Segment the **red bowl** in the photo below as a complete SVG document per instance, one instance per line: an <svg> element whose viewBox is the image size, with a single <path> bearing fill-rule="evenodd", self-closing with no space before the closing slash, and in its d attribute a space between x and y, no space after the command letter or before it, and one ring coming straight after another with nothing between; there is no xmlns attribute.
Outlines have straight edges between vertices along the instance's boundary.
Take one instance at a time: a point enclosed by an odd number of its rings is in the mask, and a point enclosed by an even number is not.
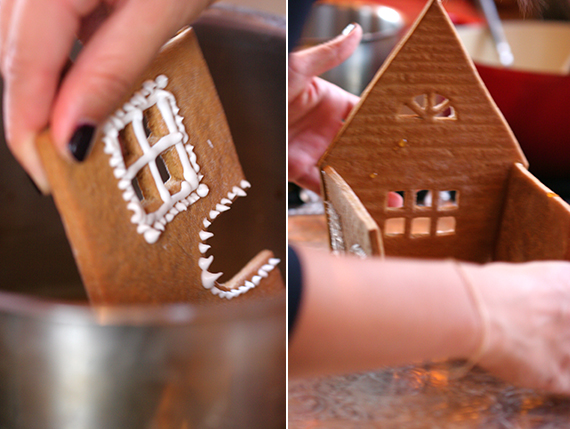
<svg viewBox="0 0 570 429"><path fill-rule="evenodd" d="M505 32L513 51L515 62L511 68L505 68L500 65L490 35L484 27L472 26L458 28L461 37L490 93L511 127L530 163L530 170L542 178L570 178L570 75L563 71L567 59L570 55L570 24L533 21L511 21L505 23Z"/></svg>

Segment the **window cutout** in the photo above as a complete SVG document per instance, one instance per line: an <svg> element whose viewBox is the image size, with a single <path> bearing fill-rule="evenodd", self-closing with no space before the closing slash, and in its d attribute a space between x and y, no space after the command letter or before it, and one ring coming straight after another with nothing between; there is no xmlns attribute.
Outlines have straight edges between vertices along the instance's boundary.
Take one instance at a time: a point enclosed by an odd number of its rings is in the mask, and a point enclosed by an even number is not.
<svg viewBox="0 0 570 429"><path fill-rule="evenodd" d="M149 126L147 109L143 113L143 122L142 120L144 130L146 135L147 139L151 136L152 132L152 131Z"/></svg>
<svg viewBox="0 0 570 429"><path fill-rule="evenodd" d="M420 217L412 219L411 230L411 236L429 236L430 234L431 222L431 218L425 217Z"/></svg>
<svg viewBox="0 0 570 429"><path fill-rule="evenodd" d="M456 112L448 98L434 92L430 92L428 93L416 96L413 100L406 102L400 107L399 116L403 118L415 118L431 120L435 119L438 120L447 119L456 120L457 118Z"/></svg>
<svg viewBox="0 0 570 429"><path fill-rule="evenodd" d="M159 155L156 159L156 164L162 180L164 184L165 183L171 178L170 174L163 158Z"/></svg>
<svg viewBox="0 0 570 429"><path fill-rule="evenodd" d="M133 178L131 182L136 195L140 202L141 200L141 203L144 199L144 197L137 178Z"/></svg>
<svg viewBox="0 0 570 429"><path fill-rule="evenodd" d="M420 209L433 207L432 206L432 193L428 190L420 190L415 192L415 208L420 208Z"/></svg>
<svg viewBox="0 0 570 429"><path fill-rule="evenodd" d="M386 210L399 210L403 209L405 202L405 195L404 191L389 191L386 196Z"/></svg>
<svg viewBox="0 0 570 429"><path fill-rule="evenodd" d="M454 190L448 191L440 191L439 193L438 210L452 210L458 208L459 198L459 192Z"/></svg>
<svg viewBox="0 0 570 429"><path fill-rule="evenodd" d="M392 236L403 235L405 231L405 218L390 218L385 220L385 236Z"/></svg>
<svg viewBox="0 0 570 429"><path fill-rule="evenodd" d="M443 235L451 235L455 234L456 225L456 221L455 217L450 216L448 217L440 217L437 222L436 234L440 236Z"/></svg>
<svg viewBox="0 0 570 429"><path fill-rule="evenodd" d="M458 118L456 116L455 109L451 106L446 107L448 108L442 109L437 113L434 116L434 118L439 119L450 119L454 120Z"/></svg>

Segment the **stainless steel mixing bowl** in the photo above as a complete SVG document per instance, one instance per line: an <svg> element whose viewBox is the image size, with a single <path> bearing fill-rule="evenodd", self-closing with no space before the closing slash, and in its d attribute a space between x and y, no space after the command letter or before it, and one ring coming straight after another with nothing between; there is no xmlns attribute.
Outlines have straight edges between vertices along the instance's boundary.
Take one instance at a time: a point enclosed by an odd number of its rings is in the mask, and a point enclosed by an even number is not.
<svg viewBox="0 0 570 429"><path fill-rule="evenodd" d="M185 304L149 307L89 308L58 214L50 198L38 195L3 143L0 148L0 427L33 429L220 428L280 428L285 426L285 296L261 301L231 302L222 306L200 307ZM285 78L286 56L284 19L222 5L207 12L194 26L218 89L246 176L253 186L246 199L228 213L228 221L217 231L219 255L226 271L233 273L262 248L271 248L284 262L285 248ZM247 243L246 248L230 246L234 242Z"/></svg>
<svg viewBox="0 0 570 429"><path fill-rule="evenodd" d="M359 24L363 30L362 41L350 58L342 64L323 74L322 77L354 94L359 95L364 90L402 35L404 27L404 21L400 13L396 10L373 2L359 1L336 1L330 2L317 2L312 8L302 33L301 40L301 46L311 46L325 42L339 35L348 24L355 22Z"/></svg>

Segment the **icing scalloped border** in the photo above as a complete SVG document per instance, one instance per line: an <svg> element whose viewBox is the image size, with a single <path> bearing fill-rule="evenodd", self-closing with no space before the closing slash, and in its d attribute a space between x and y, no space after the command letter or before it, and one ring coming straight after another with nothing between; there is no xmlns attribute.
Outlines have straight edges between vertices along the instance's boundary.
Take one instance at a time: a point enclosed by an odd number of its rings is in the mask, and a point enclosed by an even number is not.
<svg viewBox="0 0 570 429"><path fill-rule="evenodd" d="M193 146L188 143L189 138L173 94L164 90L169 80L165 75L160 75L153 81L144 81L141 90L135 93L127 103L110 117L103 129L104 152L110 155L109 165L114 169L115 178L119 179L118 186L123 193L123 198L127 203L127 208L133 212L131 222L137 225L137 232L143 235L147 243L155 243L167 224L179 213L186 210L189 206L207 195L209 191L208 186L200 182L204 176L199 173L200 168L196 161L196 155L193 150ZM163 189L161 195L163 203L159 209L151 213L146 212L133 187L132 180L143 166L149 165L159 191L163 187L154 159L170 147L176 147L184 173L180 191L173 195ZM162 137L152 148L146 139L146 135L142 136L140 126L135 128L135 120L142 122L143 111L155 105L158 107L169 130L169 135ZM141 147L146 146L143 150L144 154L128 168L125 164L118 135L129 123L133 123L133 128Z"/></svg>
<svg viewBox="0 0 570 429"><path fill-rule="evenodd" d="M244 281L244 284L230 290L222 290L219 286L224 287L217 283L217 279L224 273L211 273L208 270L215 257L211 255L208 257L200 257L198 264L201 270L201 278L203 287L211 291L211 293L222 298L231 299L241 295L256 287L277 265L281 261L277 258L269 258L268 264L264 264L251 279ZM212 247L204 242L214 235L207 230L214 220L223 212L229 210L232 203L237 197L244 197L247 195L245 190L251 187L248 181L242 180L239 187L235 185L227 195L227 198L222 198L220 202L209 212L209 216L203 219L204 230L199 232L200 242L198 245L201 254L204 255Z"/></svg>

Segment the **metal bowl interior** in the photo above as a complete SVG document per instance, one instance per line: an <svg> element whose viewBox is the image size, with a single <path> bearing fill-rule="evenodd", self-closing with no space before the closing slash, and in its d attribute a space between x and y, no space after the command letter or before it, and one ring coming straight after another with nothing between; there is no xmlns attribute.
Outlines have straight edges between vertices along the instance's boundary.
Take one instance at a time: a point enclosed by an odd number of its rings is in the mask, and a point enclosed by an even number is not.
<svg viewBox="0 0 570 429"><path fill-rule="evenodd" d="M314 4L302 32L301 39L301 45L307 47L316 45L327 41L339 35L348 24L355 22L363 28L363 34L361 42L354 52L344 63L320 75L325 79L358 96L363 91L401 37L405 23L403 17L396 9L371 3L362 2L348 3L335 3L320 2Z"/></svg>
<svg viewBox="0 0 570 429"><path fill-rule="evenodd" d="M347 3L331 3L321 2L313 6L303 30L303 40L318 43L329 40L339 35L348 24L356 22L363 28L363 43L387 37L391 37L400 32L404 24L401 14L393 8L372 3L357 2Z"/></svg>
<svg viewBox="0 0 570 429"><path fill-rule="evenodd" d="M207 307L183 304L148 307L89 307L65 234L52 200L37 194L29 180L4 145L0 149L0 312L0 426L19 428L177 428L187 427L222 428L283 427L285 420L285 297ZM284 261L286 237L285 218L285 131L286 55L284 19L219 4L204 14L194 26L223 104L246 177L252 184L251 192L234 214L230 226L216 232L222 241L249 243L245 250L219 245L219 260L230 273L236 272L261 249L268 248Z"/></svg>

